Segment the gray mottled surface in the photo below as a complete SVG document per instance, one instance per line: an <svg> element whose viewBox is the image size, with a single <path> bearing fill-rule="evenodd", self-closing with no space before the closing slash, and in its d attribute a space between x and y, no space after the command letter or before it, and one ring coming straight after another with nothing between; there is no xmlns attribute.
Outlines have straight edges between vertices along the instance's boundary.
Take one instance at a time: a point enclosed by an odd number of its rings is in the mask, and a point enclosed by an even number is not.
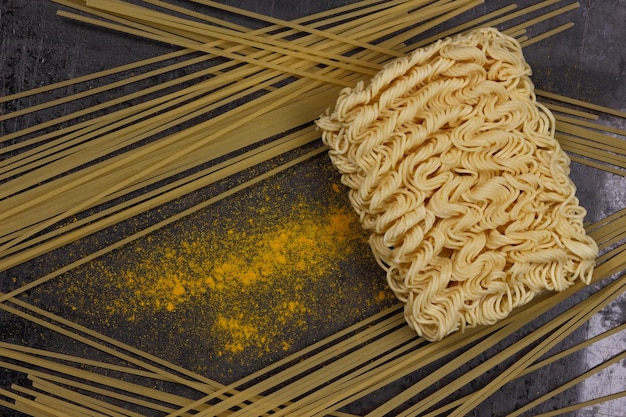
<svg viewBox="0 0 626 417"><path fill-rule="evenodd" d="M0 0L0 96L128 63L172 50L169 46L65 20L55 15L58 6L46 0ZM626 111L626 0L582 0L580 8L558 19L560 23L568 20L575 23L574 28L549 40L533 45L525 50L526 57L534 70L533 80L538 88ZM621 334L580 354L570 357L503 389L474 412L476 416L503 415L537 395L563 383L602 360L624 349L626 336ZM624 207L626 199L626 178L574 164L572 168L572 177L577 186L581 203L588 209L588 221L598 220ZM540 412L626 389L626 375L624 365L616 365L546 403L534 411ZM336 1L286 1L270 0L260 1L240 0L227 3L255 11L289 19L347 3ZM624 321L626 299L622 297L562 344L561 349ZM41 340L41 335L35 335L33 327L14 319L2 316L5 338L27 343L32 340ZM617 417L626 415L626 403L621 400L577 412L576 416L598 416ZM30 124L53 117L58 110L49 110L29 117L20 123ZM21 274L25 280L35 275L38 267L36 262L22 267ZM369 398L348 411L359 413L370 408L377 399ZM33 104L29 98L19 103L10 103L0 108L3 112ZM20 126L11 121L0 125L0 135L15 130ZM492 9L513 1L489 1L478 9ZM602 122L624 128L623 123L606 117ZM12 383L10 375L0 380L0 386L5 387ZM522 7L536 1L523 0L516 2ZM0 281L0 289L4 290L10 283ZM410 384L412 378L407 378L400 386ZM459 18L463 20L471 19L471 13ZM0 275L0 279L7 279L7 275Z"/></svg>

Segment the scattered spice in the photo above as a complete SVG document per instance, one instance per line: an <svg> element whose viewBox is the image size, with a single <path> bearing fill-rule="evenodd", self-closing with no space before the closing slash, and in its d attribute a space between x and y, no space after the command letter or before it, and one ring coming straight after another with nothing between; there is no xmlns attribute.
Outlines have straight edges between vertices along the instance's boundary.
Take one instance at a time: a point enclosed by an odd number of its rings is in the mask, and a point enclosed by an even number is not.
<svg viewBox="0 0 626 417"><path fill-rule="evenodd" d="M64 290L63 302L90 327L108 326L106 330L126 342L216 378L216 372L226 380L242 375L305 346L315 339L326 336L394 302L393 294L387 289L383 273L372 258L367 239L346 199L344 188L335 181L303 183L290 188L286 174L240 193L216 207L189 218L174 227L162 230L89 265L81 270L41 287L39 297L54 297Z"/></svg>

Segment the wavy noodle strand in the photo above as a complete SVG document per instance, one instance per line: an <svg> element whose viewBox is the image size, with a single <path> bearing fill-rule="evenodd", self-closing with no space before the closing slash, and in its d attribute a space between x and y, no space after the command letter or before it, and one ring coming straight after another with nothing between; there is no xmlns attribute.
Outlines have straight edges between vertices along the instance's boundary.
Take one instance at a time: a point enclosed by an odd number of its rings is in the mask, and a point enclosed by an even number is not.
<svg viewBox="0 0 626 417"><path fill-rule="evenodd" d="M546 290L563 291L577 280L589 282L598 251L595 242L585 234L582 222L586 211L579 205L569 173L569 159L554 138L554 118L548 109L537 103L528 65L517 41L490 27L436 42L390 63L365 86L362 82L353 89L343 89L333 111L317 120L333 163L342 174L343 183L351 188L349 196L364 228L371 233L370 242L377 261L385 269L389 286L404 304L406 321L419 335L433 341L469 327L492 324L508 316L513 309L530 301L535 295Z"/></svg>

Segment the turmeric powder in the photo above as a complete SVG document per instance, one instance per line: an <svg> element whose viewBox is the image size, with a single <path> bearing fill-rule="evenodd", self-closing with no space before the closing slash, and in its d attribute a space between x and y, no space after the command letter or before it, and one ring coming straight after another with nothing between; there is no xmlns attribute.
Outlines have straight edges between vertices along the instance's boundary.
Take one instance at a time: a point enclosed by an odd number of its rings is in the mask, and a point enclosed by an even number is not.
<svg viewBox="0 0 626 417"><path fill-rule="evenodd" d="M251 361L260 366L305 346L311 340L302 336L308 333L325 336L369 314L396 302L371 255L365 236L338 183L330 182L313 198L300 190L288 187L285 178L276 178L224 202L228 215L218 214L220 210L207 210L186 220L183 225L160 231L82 269L41 287L40 296L66 290L65 301L86 325L101 327L119 339L178 363L183 353L196 362L184 365L217 378L219 374L231 376L233 363L250 368Z"/></svg>

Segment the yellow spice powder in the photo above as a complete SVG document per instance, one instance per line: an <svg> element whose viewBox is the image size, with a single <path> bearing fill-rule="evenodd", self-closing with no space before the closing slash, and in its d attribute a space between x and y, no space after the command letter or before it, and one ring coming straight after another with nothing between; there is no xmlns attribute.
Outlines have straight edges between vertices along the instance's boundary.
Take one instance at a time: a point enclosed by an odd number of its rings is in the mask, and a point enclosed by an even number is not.
<svg viewBox="0 0 626 417"><path fill-rule="evenodd" d="M308 331L323 336L337 330L337 325L351 317L358 319L366 313L391 304L395 299L388 289L373 259L356 215L344 199L343 189L335 182L326 187L329 196L322 202L298 195L288 198L282 183L266 183L248 203L245 197L228 203L229 217L212 215L210 211L187 221L181 229L162 231L132 245L106 259L95 261L79 274L68 277L69 282L49 285L45 291L66 291L66 302L89 323L109 326L113 333L127 332L127 340L141 348L153 349L170 360L180 359L182 353L191 351L202 361L194 364L195 370L211 372L212 361L222 357L230 364L262 363L304 346L308 342L304 336ZM365 263L371 268L369 280L353 274Z"/></svg>

